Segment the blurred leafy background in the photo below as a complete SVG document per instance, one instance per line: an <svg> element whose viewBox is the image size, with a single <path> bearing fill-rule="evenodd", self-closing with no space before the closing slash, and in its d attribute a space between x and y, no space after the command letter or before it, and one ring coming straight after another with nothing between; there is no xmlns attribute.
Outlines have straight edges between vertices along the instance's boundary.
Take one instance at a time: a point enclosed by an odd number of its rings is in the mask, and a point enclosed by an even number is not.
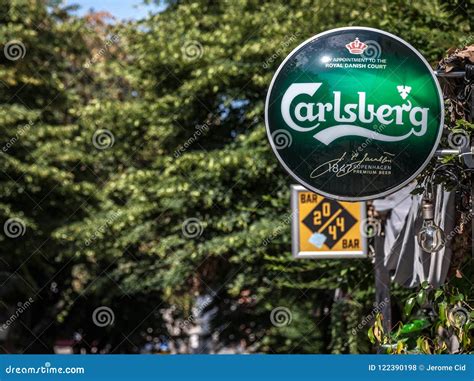
<svg viewBox="0 0 474 381"><path fill-rule="evenodd" d="M160 1L160 11L137 21L116 21L103 11L77 15L75 8L57 1L33 0L0 0L0 41L20 41L25 47L24 57L12 61L0 54L0 133L4 142L0 157L0 215L2 222L15 217L24 223L24 234L14 239L0 233L0 315L5 320L30 296L34 302L9 329L2 351L34 353L51 352L58 341L73 339L75 351L125 353L149 351L232 351L282 353L368 353L374 351L367 337L368 326L361 330L355 328L373 308L374 284L371 260L295 261L290 254L289 197L290 178L280 169L267 143L263 119L265 93L275 70L290 50L313 35L334 27L357 25L384 29L410 42L434 65L448 49L473 43L473 5L469 0L287 1ZM192 343L195 315L206 315L211 325L200 332L206 337L206 348ZM91 317L96 307L107 306L114 312L114 323L100 328ZM291 311L291 323L282 327L271 323L270 315L277 306ZM394 290L395 315L410 291ZM207 295L212 300L196 311L196 300ZM185 234L193 221L198 233ZM336 288L345 298L334 301Z"/></svg>

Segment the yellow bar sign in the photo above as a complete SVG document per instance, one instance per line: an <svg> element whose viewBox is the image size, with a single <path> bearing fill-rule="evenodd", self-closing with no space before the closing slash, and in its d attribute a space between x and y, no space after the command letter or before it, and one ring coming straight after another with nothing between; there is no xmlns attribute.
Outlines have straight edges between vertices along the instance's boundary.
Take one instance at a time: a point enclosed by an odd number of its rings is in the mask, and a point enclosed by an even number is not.
<svg viewBox="0 0 474 381"><path fill-rule="evenodd" d="M361 225L366 217L365 202L342 202L316 194L298 185L293 185L291 193L292 217L292 247L293 255L298 258L363 258L367 256L367 243L362 231Z"/></svg>

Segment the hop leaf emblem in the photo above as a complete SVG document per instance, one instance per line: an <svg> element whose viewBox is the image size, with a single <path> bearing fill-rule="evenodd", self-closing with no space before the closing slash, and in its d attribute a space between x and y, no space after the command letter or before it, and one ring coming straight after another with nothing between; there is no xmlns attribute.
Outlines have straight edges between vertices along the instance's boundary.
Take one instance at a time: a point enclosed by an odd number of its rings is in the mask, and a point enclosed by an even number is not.
<svg viewBox="0 0 474 381"><path fill-rule="evenodd" d="M408 96L412 88L409 86L399 85L398 84L397 89L401 97L405 100Z"/></svg>

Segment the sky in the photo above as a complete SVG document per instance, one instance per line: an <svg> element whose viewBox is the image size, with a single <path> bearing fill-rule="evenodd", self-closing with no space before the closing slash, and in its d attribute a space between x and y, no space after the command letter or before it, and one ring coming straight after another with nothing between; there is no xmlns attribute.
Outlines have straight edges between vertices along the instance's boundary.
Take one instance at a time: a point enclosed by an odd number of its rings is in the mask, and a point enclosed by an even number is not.
<svg viewBox="0 0 474 381"><path fill-rule="evenodd" d="M79 5L81 8L76 12L78 15L82 15L88 12L91 8L97 11L106 11L110 13L118 19L139 19L145 17L151 10L155 11L161 9L155 5L150 5L148 6L143 4L142 0L66 0L63 2L67 5Z"/></svg>

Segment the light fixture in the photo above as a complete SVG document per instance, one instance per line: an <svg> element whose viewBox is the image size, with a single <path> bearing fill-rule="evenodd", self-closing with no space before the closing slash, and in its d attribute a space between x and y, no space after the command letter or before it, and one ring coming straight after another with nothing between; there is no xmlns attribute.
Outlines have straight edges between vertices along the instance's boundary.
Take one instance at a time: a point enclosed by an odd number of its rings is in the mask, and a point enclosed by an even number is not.
<svg viewBox="0 0 474 381"><path fill-rule="evenodd" d="M418 242L424 251L431 253L434 253L444 248L446 241L445 235L442 229L434 223L434 210L433 203L432 199L427 198L423 198L422 205L422 210L423 224L420 230L417 235Z"/></svg>

